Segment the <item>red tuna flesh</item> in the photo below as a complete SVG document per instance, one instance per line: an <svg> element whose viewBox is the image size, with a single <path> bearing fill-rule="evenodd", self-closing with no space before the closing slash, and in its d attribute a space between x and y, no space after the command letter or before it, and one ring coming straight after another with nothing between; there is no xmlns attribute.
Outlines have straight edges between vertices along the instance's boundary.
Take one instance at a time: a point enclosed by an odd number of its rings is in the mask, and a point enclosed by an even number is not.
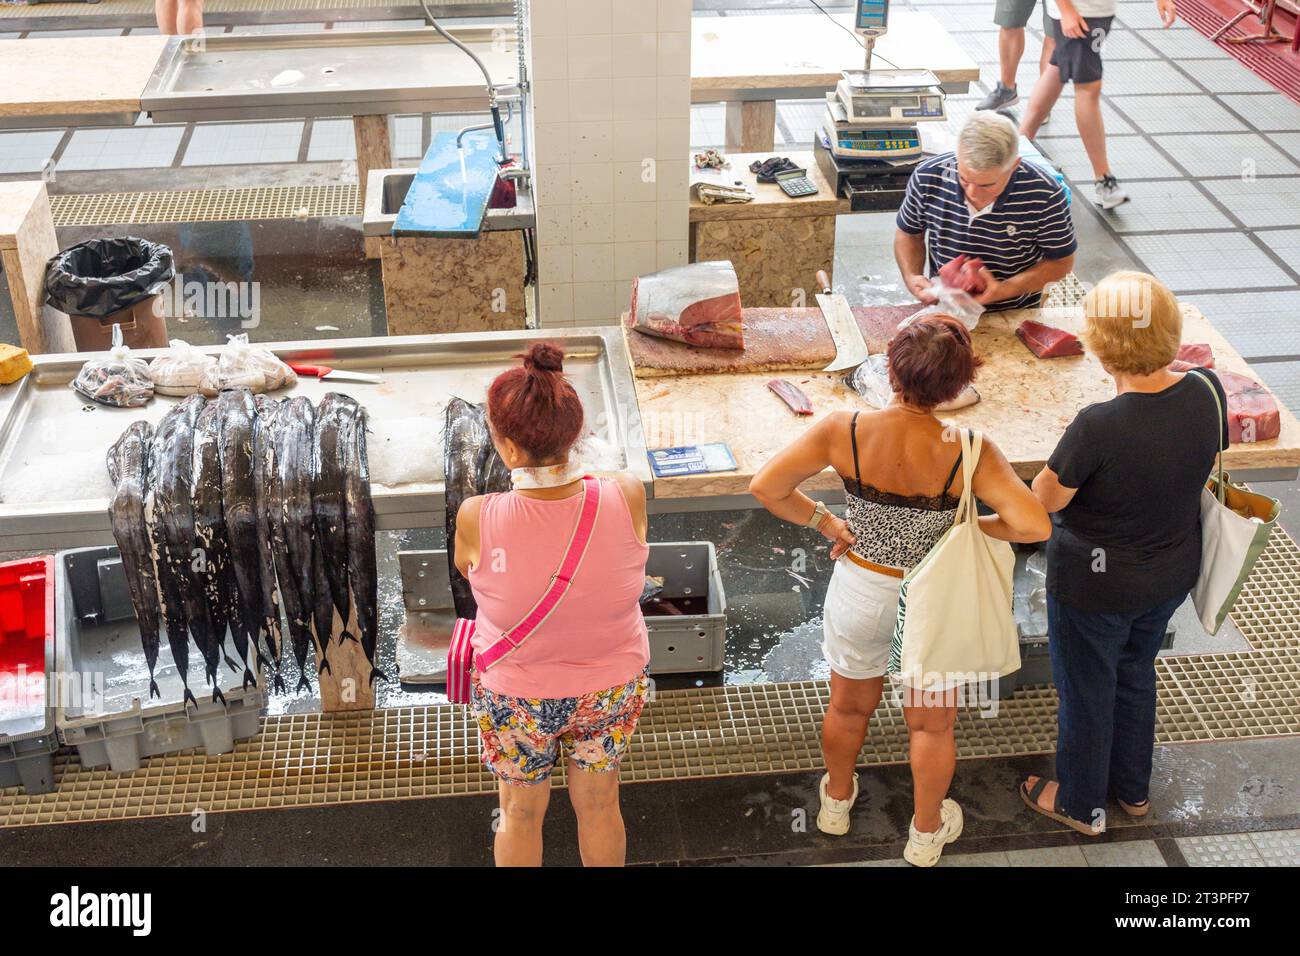
<svg viewBox="0 0 1300 956"><path fill-rule="evenodd" d="M1228 407L1227 412L1230 441L1236 443L1264 441L1276 438L1280 435L1280 417L1279 408L1274 398L1261 384L1247 377L1218 369L1215 373L1219 378L1228 396Z"/></svg>
<svg viewBox="0 0 1300 956"><path fill-rule="evenodd" d="M977 295L985 291L986 285L984 278L979 274L984 265L983 260L977 257L973 258L963 254L951 260L939 269L939 277L945 286Z"/></svg>
<svg viewBox="0 0 1300 956"><path fill-rule="evenodd" d="M767 382L767 387L785 402L788 407L797 415L813 415L813 408L809 399L804 392L791 382L780 379L774 379Z"/></svg>
<svg viewBox="0 0 1300 956"><path fill-rule="evenodd" d="M1210 369L1214 369L1214 360L1211 347L1204 343L1188 343L1180 346L1175 360L1169 367L1174 371L1186 371L1191 367L1198 367Z"/></svg>
<svg viewBox="0 0 1300 956"><path fill-rule="evenodd" d="M628 326L641 333L703 347L744 350L743 323L737 277L730 261L711 261L670 268L633 280Z"/></svg>
<svg viewBox="0 0 1300 956"><path fill-rule="evenodd" d="M1040 358L1050 358L1079 355L1083 354L1083 348L1076 336L1071 333L1031 320L1024 320L1015 330L1016 335L1034 355Z"/></svg>

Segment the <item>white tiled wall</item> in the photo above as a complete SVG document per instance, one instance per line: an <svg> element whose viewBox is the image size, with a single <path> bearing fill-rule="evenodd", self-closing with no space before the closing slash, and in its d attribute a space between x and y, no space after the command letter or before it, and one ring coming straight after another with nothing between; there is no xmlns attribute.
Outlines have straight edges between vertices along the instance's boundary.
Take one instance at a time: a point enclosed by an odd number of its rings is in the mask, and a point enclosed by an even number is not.
<svg viewBox="0 0 1300 956"><path fill-rule="evenodd" d="M632 277L687 262L687 158L690 136L690 0L531 0L531 42L539 259L539 315L542 326L612 324L628 306Z"/></svg>

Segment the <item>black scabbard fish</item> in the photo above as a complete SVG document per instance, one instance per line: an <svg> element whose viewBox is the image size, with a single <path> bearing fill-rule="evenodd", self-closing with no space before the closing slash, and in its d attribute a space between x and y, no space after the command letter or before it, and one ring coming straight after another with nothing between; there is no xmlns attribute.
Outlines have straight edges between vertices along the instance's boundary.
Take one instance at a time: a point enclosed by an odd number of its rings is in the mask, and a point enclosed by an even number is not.
<svg viewBox="0 0 1300 956"><path fill-rule="evenodd" d="M277 692L284 693L285 685L280 670L280 655L284 646L275 558L277 544L276 533L278 508L274 491L276 468L275 460L282 404L267 396L258 395L255 400L256 416L254 423L254 497L258 544L259 583L261 596L259 617L270 660L275 666L273 685Z"/></svg>
<svg viewBox="0 0 1300 956"><path fill-rule="evenodd" d="M149 691L150 699L161 697L155 675L161 640L161 627L157 577L151 540L145 512L145 503L149 482L148 473L154 429L148 422L136 422L130 425L109 451L107 463L110 477L115 486L115 493L109 504L109 515L115 540L119 550L131 600L135 613L150 677Z"/></svg>
<svg viewBox="0 0 1300 956"><path fill-rule="evenodd" d="M341 433L355 415L358 407L357 402L348 396L330 392L325 395L317 409L313 453L313 502L317 548L320 553L328 588L328 595L344 626L340 641L357 638L346 630L351 611L351 601L349 592L343 468L343 447L340 441Z"/></svg>
<svg viewBox="0 0 1300 956"><path fill-rule="evenodd" d="M364 408L359 408L341 433L340 439L343 443L345 514L347 537L349 585L354 603L360 642L372 669L368 679L371 685L378 677L387 680L387 676L375 666L378 632L378 586L375 541L375 517L371 492L366 440L368 417Z"/></svg>
<svg viewBox="0 0 1300 956"><path fill-rule="evenodd" d="M150 528L162 606L162 615L172 656L184 686L184 702L198 705L189 685L189 630L186 582L193 551L193 519L189 496L193 437L192 399L202 403L202 397L194 396L171 409L159 423L151 449L148 490L145 501L146 521Z"/></svg>
<svg viewBox="0 0 1300 956"><path fill-rule="evenodd" d="M270 629L264 620L255 478L257 451L255 441L256 406L252 395L246 388L222 391L217 401L219 430L219 450L222 490L222 502L233 582L231 614L237 649L245 655L249 644L253 647L259 668L269 662L257 644L256 637L259 627Z"/></svg>
<svg viewBox="0 0 1300 956"><path fill-rule="evenodd" d="M275 498L279 503L284 548L276 551L277 573L295 654L301 672L298 690L310 689L306 659L312 640L312 623L315 603L314 522L312 503L312 453L315 410L309 399L299 397L290 400L283 409L277 444Z"/></svg>

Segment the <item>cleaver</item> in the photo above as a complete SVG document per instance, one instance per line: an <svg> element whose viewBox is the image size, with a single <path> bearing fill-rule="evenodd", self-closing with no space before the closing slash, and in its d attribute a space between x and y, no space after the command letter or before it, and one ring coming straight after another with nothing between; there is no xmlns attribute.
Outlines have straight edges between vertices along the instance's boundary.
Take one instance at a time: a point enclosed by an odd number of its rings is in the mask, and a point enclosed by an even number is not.
<svg viewBox="0 0 1300 956"><path fill-rule="evenodd" d="M857 367L868 358L868 348L847 299L843 295L833 294L828 274L823 270L818 270L817 279L824 291L815 297L824 317L836 348L835 359L822 370L828 372L842 371Z"/></svg>

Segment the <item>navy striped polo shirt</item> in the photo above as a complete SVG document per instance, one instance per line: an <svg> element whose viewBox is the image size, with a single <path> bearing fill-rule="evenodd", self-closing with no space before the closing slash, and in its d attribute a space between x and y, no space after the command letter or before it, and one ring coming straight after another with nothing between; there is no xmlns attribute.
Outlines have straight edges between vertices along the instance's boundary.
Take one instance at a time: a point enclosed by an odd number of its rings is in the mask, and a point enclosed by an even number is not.
<svg viewBox="0 0 1300 956"><path fill-rule="evenodd" d="M973 219L958 177L956 154L949 152L924 161L913 172L895 222L900 230L915 236L925 232L931 275L946 263L962 254L981 258L998 280L1016 275L1046 259L1060 259L1075 253L1077 244L1065 189L1044 170L1021 159L1007 186L989 211ZM988 305L990 311L1038 306L1040 295L1035 293Z"/></svg>

